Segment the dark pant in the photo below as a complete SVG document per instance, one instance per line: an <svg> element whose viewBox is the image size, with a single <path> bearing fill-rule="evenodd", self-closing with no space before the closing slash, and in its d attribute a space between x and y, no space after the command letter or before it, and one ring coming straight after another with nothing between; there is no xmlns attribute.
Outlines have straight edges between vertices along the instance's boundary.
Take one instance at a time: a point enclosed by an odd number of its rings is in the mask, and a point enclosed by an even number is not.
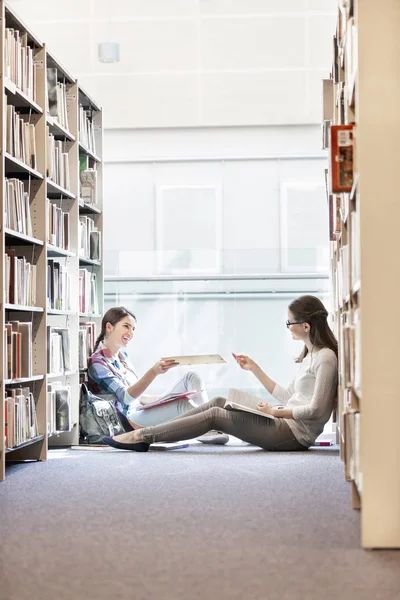
<svg viewBox="0 0 400 600"><path fill-rule="evenodd" d="M150 444L156 442L172 442L199 437L211 430L217 430L236 437L244 441L270 451L294 451L308 449L298 442L285 420L279 417L273 420L250 413L223 409L225 398L217 397L199 407L189 411L183 415L165 423L156 426L140 429L141 436L143 441Z"/></svg>

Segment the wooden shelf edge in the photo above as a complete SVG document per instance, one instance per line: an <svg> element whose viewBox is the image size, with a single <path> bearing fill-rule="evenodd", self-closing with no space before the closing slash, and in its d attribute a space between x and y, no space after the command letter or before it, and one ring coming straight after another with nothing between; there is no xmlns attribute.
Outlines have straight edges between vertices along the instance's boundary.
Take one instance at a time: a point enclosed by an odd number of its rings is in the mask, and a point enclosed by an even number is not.
<svg viewBox="0 0 400 600"><path fill-rule="evenodd" d="M27 441L17 446L10 448L6 448L5 450L5 454L8 454L26 447L43 440L45 439L45 435L40 435Z"/></svg>
<svg viewBox="0 0 400 600"><path fill-rule="evenodd" d="M11 80L6 76L4 78L4 85L6 92L8 92L13 96L21 100L25 104L18 105L14 105L18 107L28 107L32 109L35 113L39 114L43 114L43 109L32 99L26 94Z"/></svg>
<svg viewBox="0 0 400 600"><path fill-rule="evenodd" d="M5 235L11 237L37 245L42 246L44 245L44 241L41 240L37 238L29 236L8 228L4 228L4 231Z"/></svg>
<svg viewBox="0 0 400 600"><path fill-rule="evenodd" d="M25 383L43 380L44 379L44 375L42 374L40 375L34 375L34 376L15 379L5 379L4 382L5 385L19 385Z"/></svg>
<svg viewBox="0 0 400 600"><path fill-rule="evenodd" d="M7 303L4 304L5 310L11 310L23 312L44 312L44 308L42 307L31 306L19 305Z"/></svg>
<svg viewBox="0 0 400 600"><path fill-rule="evenodd" d="M44 179L43 175L28 165L24 163L20 160L14 157L7 152L4 152L5 159L19 168L21 171L31 175L37 179L43 180ZM7 167L5 170L7 176Z"/></svg>

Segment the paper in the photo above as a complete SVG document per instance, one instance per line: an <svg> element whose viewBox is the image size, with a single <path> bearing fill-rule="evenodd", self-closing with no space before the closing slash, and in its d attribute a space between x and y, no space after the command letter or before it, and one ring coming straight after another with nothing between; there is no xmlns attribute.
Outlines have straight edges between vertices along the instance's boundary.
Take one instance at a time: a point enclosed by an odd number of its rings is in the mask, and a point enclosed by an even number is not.
<svg viewBox="0 0 400 600"><path fill-rule="evenodd" d="M180 365L193 365L204 364L227 363L219 354L208 354L206 355L199 355L177 356L172 356L161 358L162 361L172 360L176 362Z"/></svg>

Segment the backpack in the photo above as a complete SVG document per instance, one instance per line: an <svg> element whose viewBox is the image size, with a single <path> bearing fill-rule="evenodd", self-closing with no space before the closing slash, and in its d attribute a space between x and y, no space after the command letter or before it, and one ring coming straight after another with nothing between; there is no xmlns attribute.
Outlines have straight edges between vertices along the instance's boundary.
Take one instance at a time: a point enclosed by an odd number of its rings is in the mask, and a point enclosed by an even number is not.
<svg viewBox="0 0 400 600"><path fill-rule="evenodd" d="M102 444L102 441L105 436L115 436L124 433L125 431L113 402L114 396L108 395L110 399L97 396L88 390L85 383L81 384L80 405L79 415L80 435L80 444Z"/></svg>

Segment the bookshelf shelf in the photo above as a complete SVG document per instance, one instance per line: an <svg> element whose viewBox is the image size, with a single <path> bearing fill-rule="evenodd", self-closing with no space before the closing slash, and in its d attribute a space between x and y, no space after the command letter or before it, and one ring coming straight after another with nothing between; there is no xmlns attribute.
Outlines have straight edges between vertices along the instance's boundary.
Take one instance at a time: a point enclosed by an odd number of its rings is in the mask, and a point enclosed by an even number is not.
<svg viewBox="0 0 400 600"><path fill-rule="evenodd" d="M43 114L43 110L37 103L32 100L21 90L7 77L4 78L5 91L7 95L7 102L19 108L26 108L31 110L37 114Z"/></svg>
<svg viewBox="0 0 400 600"><path fill-rule="evenodd" d="M101 262L100 261L87 258L80 256L79 259L80 264L85 265L97 266L101 266Z"/></svg>
<svg viewBox="0 0 400 600"><path fill-rule="evenodd" d="M7 175L14 174L21 174L42 180L43 176L42 174L21 161L10 155L10 154L6 152L4 153L5 159L5 171Z"/></svg>
<svg viewBox="0 0 400 600"><path fill-rule="evenodd" d="M79 150L80 154L82 154L86 155L91 158L95 161L99 163L101 162L101 158L95 154L90 150L81 142L79 142Z"/></svg>
<svg viewBox="0 0 400 600"><path fill-rule="evenodd" d="M54 182L48 178L46 179L47 185L47 193L48 197L65 197L70 199L74 199L75 198L75 194L69 190L66 189Z"/></svg>
<svg viewBox="0 0 400 600"><path fill-rule="evenodd" d="M48 309L47 312L48 315L68 316L76 316L78 313L75 311L62 310L52 309Z"/></svg>
<svg viewBox="0 0 400 600"><path fill-rule="evenodd" d="M0 480L5 479L6 459L17 460L46 460L49 446L70 446L79 444L79 428L80 366L85 364L87 350L98 332L103 306L102 230L103 226L103 166L101 161L103 138L102 109L86 93L75 78L17 16L4 0L0 0L0 30L3 62L0 77L3 92L0 96L2 119L0 123L0 172L3 182L0 192L0 254L6 258L0 262L0 304L1 359L4 373L0 383ZM99 251L100 260L80 262L79 251L88 255L91 247ZM57 410L61 405L69 408L62 418L68 418L65 432ZM32 237L16 231L16 216L23 222L23 231L33 232ZM20 426L28 414L36 413L35 424ZM44 374L10 379L13 374L26 375L32 372ZM82 197L94 204L93 208L81 206ZM23 287L20 273L28 274ZM29 165L14 157L14 153L28 161ZM50 309L60 305L70 310ZM14 131L23 132L16 140ZM51 431L52 435L36 435ZM13 352L20 346L21 352Z"/></svg>
<svg viewBox="0 0 400 600"><path fill-rule="evenodd" d="M99 215L102 214L102 210L96 206L86 203L81 200L79 201L80 213L81 214L95 214Z"/></svg>
<svg viewBox="0 0 400 600"><path fill-rule="evenodd" d="M47 378L50 379L55 379L59 378L72 376L77 374L77 371L71 371L73 370L69 371L64 371L61 373L55 373L47 374Z"/></svg>
<svg viewBox="0 0 400 600"><path fill-rule="evenodd" d="M48 244L47 247L47 256L50 257L74 257L77 255L76 254L72 252L59 247Z"/></svg>
<svg viewBox="0 0 400 600"><path fill-rule="evenodd" d="M4 381L5 385L9 386L14 385L19 385L31 382L40 381L44 379L44 375L33 375L35 376L12 379L7 379Z"/></svg>
<svg viewBox="0 0 400 600"><path fill-rule="evenodd" d="M34 438L27 441L17 446L10 448L5 448L5 452L6 454L14 452L22 449L37 443L44 440L46 436L42 435L39 435Z"/></svg>
<svg viewBox="0 0 400 600"><path fill-rule="evenodd" d="M45 244L42 240L32 237L26 235L15 231L5 227L4 232L7 239L18 240L18 244L33 244L38 246L42 246Z"/></svg>
<svg viewBox="0 0 400 600"><path fill-rule="evenodd" d="M46 117L46 121L49 128L50 133L57 139L74 142L75 140L75 136L58 122L56 119L47 114Z"/></svg>
<svg viewBox="0 0 400 600"><path fill-rule="evenodd" d="M393 323L393 312L388 305L396 307L400 301L400 254L398 250L398 223L400 219L400 204L396 202L398 191L398 170L396 161L400 131L398 112L400 93L397 76L399 70L391 58L400 52L400 39L398 33L398 0L387 0L384 7L373 0L339 0L332 72L329 80L324 80L323 91L324 123L331 122L328 148L330 167L326 176L330 218L331 267L334 299L335 329L339 343L338 429L340 433L340 456L344 461L346 478L351 484L352 507L360 509L361 527L361 543L364 548L400 548L398 464L400 460L400 437L398 433L398 400L400 393L400 382L395 358L398 352L398 335ZM376 427L380 405L389 417L382 432L378 433ZM383 294L387 302L385 307L382 300ZM378 84L386 81L384 89Z"/></svg>
<svg viewBox="0 0 400 600"><path fill-rule="evenodd" d="M31 306L27 306L14 304L6 303L4 306L6 311L32 312L41 313L45 312L43 307Z"/></svg>

